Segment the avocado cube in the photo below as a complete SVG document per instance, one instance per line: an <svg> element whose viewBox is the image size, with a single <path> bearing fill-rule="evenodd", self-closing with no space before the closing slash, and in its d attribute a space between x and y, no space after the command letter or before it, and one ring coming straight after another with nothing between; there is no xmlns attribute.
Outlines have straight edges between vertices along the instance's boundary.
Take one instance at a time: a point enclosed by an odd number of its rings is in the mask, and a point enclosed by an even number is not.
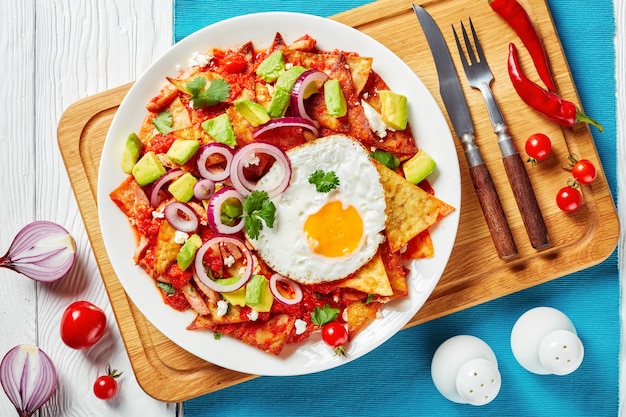
<svg viewBox="0 0 626 417"><path fill-rule="evenodd" d="M339 81L335 79L330 79L324 83L324 98L328 114L333 117L342 117L346 115L347 111L347 106L345 97Z"/></svg>
<svg viewBox="0 0 626 417"><path fill-rule="evenodd" d="M143 144L139 138L136 133L131 133L127 138L125 143L125 147L123 151L122 158L121 166L124 173L128 174L132 174L132 168L137 162L143 149Z"/></svg>
<svg viewBox="0 0 626 417"><path fill-rule="evenodd" d="M264 124L270 120L270 118L267 112L264 107L260 104L249 100L241 99L234 102L235 109L254 127Z"/></svg>
<svg viewBox="0 0 626 417"><path fill-rule="evenodd" d="M241 307L245 306L245 302L246 286L243 286L237 290L230 292L225 292L221 293L222 297L232 305L242 306ZM228 285L232 284L241 278L236 276L234 277L219 279L214 280L219 284L222 285Z"/></svg>
<svg viewBox="0 0 626 417"><path fill-rule="evenodd" d="M133 167L132 170L132 174L139 185L144 186L149 184L155 181L163 175L166 171L162 164L154 152L150 151L142 156Z"/></svg>
<svg viewBox="0 0 626 417"><path fill-rule="evenodd" d="M263 275L253 275L246 285L245 304L259 312L270 312L274 298L269 287L269 282Z"/></svg>
<svg viewBox="0 0 626 417"><path fill-rule="evenodd" d="M267 111L271 117L281 117L285 112L290 100L291 92L296 81L301 74L307 70L301 66L293 66L281 74L276 81L274 95Z"/></svg>
<svg viewBox="0 0 626 417"><path fill-rule="evenodd" d="M215 141L231 146L236 146L237 144L232 124L227 114L223 113L221 115L208 120L202 123L202 127Z"/></svg>
<svg viewBox="0 0 626 417"><path fill-rule="evenodd" d="M170 160L179 165L183 165L193 157L198 150L200 146L199 142L197 140L189 139L178 139L173 142L168 151L167 154Z"/></svg>
<svg viewBox="0 0 626 417"><path fill-rule="evenodd" d="M199 235L193 233L186 241L180 249L177 258L177 264L182 270L186 270L190 266L194 259L197 251L202 245L202 241Z"/></svg>
<svg viewBox="0 0 626 417"><path fill-rule="evenodd" d="M435 162L424 150L420 149L414 156L403 163L402 168L406 179L412 183L417 184L422 181L433 172L436 166Z"/></svg>
<svg viewBox="0 0 626 417"><path fill-rule="evenodd" d="M194 195L194 187L198 180L190 173L186 173L176 179L168 186L168 190L174 197L177 201L184 202L188 202Z"/></svg>
<svg viewBox="0 0 626 417"><path fill-rule="evenodd" d="M401 95L388 90L380 90L379 94L381 105L381 116L384 122L389 126L397 130L403 130L406 128L408 116L408 105L406 96Z"/></svg>
<svg viewBox="0 0 626 417"><path fill-rule="evenodd" d="M285 67L284 59L283 55L281 51L277 50L271 54L262 61L257 68L256 73L258 77L268 82L274 82L280 75L284 71Z"/></svg>

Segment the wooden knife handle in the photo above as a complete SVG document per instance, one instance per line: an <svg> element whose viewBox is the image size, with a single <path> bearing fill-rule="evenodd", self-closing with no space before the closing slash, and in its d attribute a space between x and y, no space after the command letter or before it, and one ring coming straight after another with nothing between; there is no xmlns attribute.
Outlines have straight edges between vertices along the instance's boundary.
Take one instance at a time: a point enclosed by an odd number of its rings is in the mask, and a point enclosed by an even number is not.
<svg viewBox="0 0 626 417"><path fill-rule="evenodd" d="M503 158L505 170L524 224L530 241L533 248L539 250L547 248L550 244L547 228L544 220L522 159L518 152Z"/></svg>
<svg viewBox="0 0 626 417"><path fill-rule="evenodd" d="M482 164L471 166L469 170L476 193L494 243L499 258L505 260L510 260L519 254L506 218L499 198L491 176L486 166L483 162Z"/></svg>

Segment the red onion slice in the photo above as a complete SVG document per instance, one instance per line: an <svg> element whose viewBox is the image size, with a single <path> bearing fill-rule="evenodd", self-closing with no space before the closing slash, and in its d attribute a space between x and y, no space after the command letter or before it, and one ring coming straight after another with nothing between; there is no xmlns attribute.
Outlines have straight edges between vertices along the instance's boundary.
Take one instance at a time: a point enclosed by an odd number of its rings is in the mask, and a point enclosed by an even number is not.
<svg viewBox="0 0 626 417"><path fill-rule="evenodd" d="M236 190L245 196L256 190L262 190L268 193L269 198L273 198L283 192L289 184L291 177L291 165L286 155L279 147L265 143L257 142L253 142L244 146L235 154L231 168L230 178ZM256 154L265 154L271 156L279 166L281 170L281 174L278 181L266 188L260 189L257 184L246 179L244 175L244 170L247 164L254 158Z"/></svg>
<svg viewBox="0 0 626 417"><path fill-rule="evenodd" d="M7 396L18 412L19 416L31 416L49 400L56 390L58 380L56 368L49 356L42 350L36 346L28 345L18 345L7 352L0 364L0 381Z"/></svg>
<svg viewBox="0 0 626 417"><path fill-rule="evenodd" d="M66 229L55 223L47 221L37 221L29 224L18 232L5 255L0 260L0 266L13 270L37 281L46 282L51 282L61 278L67 274L75 262L75 243L73 238Z"/></svg>
<svg viewBox="0 0 626 417"><path fill-rule="evenodd" d="M271 276L269 281L270 289L275 298L284 304L288 305L292 305L297 303L301 301L303 297L303 293L301 287L295 282L277 273L276 273ZM278 283L282 283L288 286L292 290L294 294L292 298L285 297L277 287Z"/></svg>
<svg viewBox="0 0 626 417"><path fill-rule="evenodd" d="M316 70L307 70L299 76L294 84L290 97L291 107L297 117L298 116L310 121L314 124L316 128L319 128L319 122L311 118L307 113L304 104L305 96L305 92L308 86L318 82L322 83L328 79L328 77L324 72Z"/></svg>
<svg viewBox="0 0 626 417"><path fill-rule="evenodd" d="M204 178L198 181L194 186L194 197L200 200L206 200L210 199L213 195L215 191L215 184L212 180Z"/></svg>
<svg viewBox="0 0 626 417"><path fill-rule="evenodd" d="M180 169L174 169L176 170L171 170L162 176L155 182L151 192L150 199L150 203L153 208L157 208L160 203L159 195L161 190L166 184L183 175L185 173Z"/></svg>
<svg viewBox="0 0 626 417"><path fill-rule="evenodd" d="M234 226L230 226L222 222L221 217L221 208L226 201L232 198L237 199L243 207L244 198L239 192L232 188L224 187L215 193L209 202L207 211L209 224L214 231L224 234L234 234L240 232L244 227L244 221L243 216Z"/></svg>
<svg viewBox="0 0 626 417"><path fill-rule="evenodd" d="M220 236L207 240L197 251L194 266L196 276L203 284L215 291L220 292L232 292L238 290L246 284L253 274L253 259L250 251L240 239L228 236ZM213 280L209 276L205 267L203 258L207 251L214 245L231 244L236 246L242 252L245 257L246 263L246 267L240 278L234 283L227 285L222 285Z"/></svg>
<svg viewBox="0 0 626 417"><path fill-rule="evenodd" d="M297 117L285 117L277 119L274 119L267 123L261 126L254 130L253 134L253 138L256 138L261 135L261 134L270 130L282 127L300 127L305 128L309 130L317 137L319 134L319 130L315 124L310 120L306 119L302 117Z"/></svg>
<svg viewBox="0 0 626 417"><path fill-rule="evenodd" d="M197 161L197 167L199 172L202 177L217 182L224 181L230 174L230 168L233 157L233 154L230 147L221 143L216 142L205 145L200 149ZM206 164L208 157L215 154L225 157L226 165L223 171L212 171L207 168Z"/></svg>
<svg viewBox="0 0 626 417"><path fill-rule="evenodd" d="M198 229L199 223L198 217L193 208L186 204L181 202L172 202L165 207L164 214L167 221L177 230L187 233L193 233Z"/></svg>

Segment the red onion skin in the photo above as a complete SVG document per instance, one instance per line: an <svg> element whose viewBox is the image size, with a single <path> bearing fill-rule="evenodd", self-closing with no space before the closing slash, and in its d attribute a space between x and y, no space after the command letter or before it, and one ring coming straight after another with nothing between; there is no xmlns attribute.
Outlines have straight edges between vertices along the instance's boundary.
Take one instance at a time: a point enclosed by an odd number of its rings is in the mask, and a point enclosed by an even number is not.
<svg viewBox="0 0 626 417"><path fill-rule="evenodd" d="M36 346L26 345L18 345L7 352L0 364L0 381L6 394L15 407L20 417L29 417L45 404L55 393L58 381L57 371L50 357L42 350ZM35 376L30 373L36 370L40 371Z"/></svg>
<svg viewBox="0 0 626 417"><path fill-rule="evenodd" d="M250 251L240 239L228 236L218 236L205 242L197 252L194 264L195 274L202 283L216 292L233 292L244 286L251 277L253 272L253 260ZM219 244L220 242L231 243L238 247L242 252L246 258L246 272L239 281L233 284L225 286L221 286L208 277L205 269L203 257L211 246Z"/></svg>
<svg viewBox="0 0 626 417"><path fill-rule="evenodd" d="M243 207L244 197L236 190L229 187L224 187L217 191L210 199L207 211L208 222L210 227L217 233L226 234L234 234L240 232L244 227L244 221L243 217L235 226L229 226L222 223L220 218L221 212L221 207L224 202L230 198L235 198L240 201Z"/></svg>

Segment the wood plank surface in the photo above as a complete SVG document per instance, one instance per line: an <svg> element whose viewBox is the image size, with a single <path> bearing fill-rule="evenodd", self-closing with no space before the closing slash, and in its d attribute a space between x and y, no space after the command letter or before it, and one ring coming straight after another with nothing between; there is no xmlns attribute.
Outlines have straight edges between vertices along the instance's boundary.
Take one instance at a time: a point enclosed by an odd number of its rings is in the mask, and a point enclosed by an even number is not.
<svg viewBox="0 0 626 417"><path fill-rule="evenodd" d="M523 104L512 89L506 75L506 48L510 40L519 43L514 34L482 1L465 1L462 8L456 0L433 0L422 3L439 24L449 45L453 44L450 26L471 15L496 79L493 88L519 150L530 133L543 132L552 138L554 150L550 158L533 168L527 167L551 237L552 247L538 253L530 245L505 176L496 142L480 92L470 89L461 77L475 125L477 140L494 178L520 252L520 257L507 263L498 259L467 172L467 165L458 146L462 176L462 203L459 230L449 264L430 298L408 325L414 325L497 298L599 263L614 250L619 234L619 222L604 173L600 171L593 185L583 187L584 204L576 213L564 214L554 205L554 194L566 182L569 174L561 169L569 154L581 155L601 166L587 125L577 125L572 129L562 129L544 119ZM65 111L58 128L58 141L100 271L137 379L146 393L164 401L179 401L221 389L254 377L218 367L185 352L152 327L126 296L109 263L97 223L96 184L100 152L108 126L129 86L125 85L78 102ZM427 86L442 108L435 68L422 31L413 13L410 2L399 0L382 0L332 17L355 27L386 45L409 65ZM541 0L521 1L532 16L547 46L552 67L558 68L556 81L560 93L576 103L577 95L545 2ZM532 68L529 57L522 53L524 68Z"/></svg>

